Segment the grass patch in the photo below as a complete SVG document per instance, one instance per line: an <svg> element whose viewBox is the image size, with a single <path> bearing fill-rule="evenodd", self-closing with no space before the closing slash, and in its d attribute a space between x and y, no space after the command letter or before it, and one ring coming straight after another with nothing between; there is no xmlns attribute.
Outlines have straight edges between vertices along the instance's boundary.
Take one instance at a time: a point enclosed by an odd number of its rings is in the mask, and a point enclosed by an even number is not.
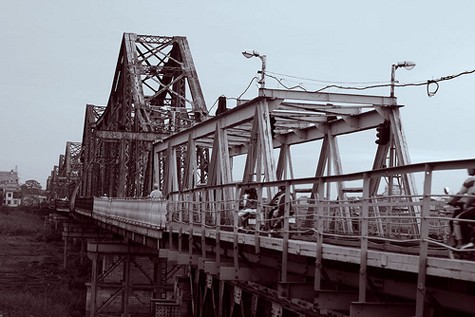
<svg viewBox="0 0 475 317"><path fill-rule="evenodd" d="M43 222L44 212L37 209L2 207L0 208L0 235L21 236L35 235L40 232L44 231L44 220Z"/></svg>
<svg viewBox="0 0 475 317"><path fill-rule="evenodd" d="M26 288L21 280L7 281L9 287L3 287L0 283L0 315L7 317L38 317L42 316L55 317L83 317L85 313L85 305L86 289L84 284L90 274L90 264L69 266L67 270L58 269L62 263L62 253L58 252L57 243L50 245L52 241L60 241L62 237L61 232L62 228L55 229L52 225L45 226L45 218L51 211L47 209L40 209L36 207L26 207L10 208L0 205L0 237L7 241L1 246L9 248L12 244L14 251L12 257L8 259L9 268L18 267L18 276L28 275L32 284ZM23 247L23 241L28 241L30 247L37 246L49 253L32 256L26 260L24 255L17 250ZM26 261L30 261L28 266L20 264ZM11 264L18 260L19 265ZM18 259L14 257L19 253ZM29 250L27 245L24 250Z"/></svg>
<svg viewBox="0 0 475 317"><path fill-rule="evenodd" d="M65 317L70 316L69 309L65 304L58 301L54 298L48 297L50 296L44 297L43 295L37 294L18 292L0 292L0 314L10 317L38 316L61 317Z"/></svg>

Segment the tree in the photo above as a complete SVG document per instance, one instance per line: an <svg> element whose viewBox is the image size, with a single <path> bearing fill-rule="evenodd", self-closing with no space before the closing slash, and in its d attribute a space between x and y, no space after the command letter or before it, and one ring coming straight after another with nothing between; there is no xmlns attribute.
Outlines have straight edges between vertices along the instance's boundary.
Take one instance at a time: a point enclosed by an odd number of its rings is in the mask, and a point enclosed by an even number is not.
<svg viewBox="0 0 475 317"><path fill-rule="evenodd" d="M32 179L25 181L25 182L21 187L22 193L31 194L37 194L37 195L41 193L42 188L41 184L37 181L33 179Z"/></svg>

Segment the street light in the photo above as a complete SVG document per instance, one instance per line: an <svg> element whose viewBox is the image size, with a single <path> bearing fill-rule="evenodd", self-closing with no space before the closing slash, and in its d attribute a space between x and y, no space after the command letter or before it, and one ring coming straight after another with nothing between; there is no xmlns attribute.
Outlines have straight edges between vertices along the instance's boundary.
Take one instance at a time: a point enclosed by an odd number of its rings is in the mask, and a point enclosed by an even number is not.
<svg viewBox="0 0 475 317"><path fill-rule="evenodd" d="M242 52L243 56L247 58L258 57L261 61L262 64L260 74L261 72L261 78L258 83L260 84L260 88L262 89L265 88L265 80L266 60L266 55L262 55L258 53L259 52L252 50L254 51L244 51Z"/></svg>
<svg viewBox="0 0 475 317"><path fill-rule="evenodd" d="M407 70L411 70L417 65L413 62L409 61L404 61L402 62L398 62L397 64L393 64L392 66L391 73L391 84L390 97L394 97L395 75L395 70L401 67L405 68Z"/></svg>

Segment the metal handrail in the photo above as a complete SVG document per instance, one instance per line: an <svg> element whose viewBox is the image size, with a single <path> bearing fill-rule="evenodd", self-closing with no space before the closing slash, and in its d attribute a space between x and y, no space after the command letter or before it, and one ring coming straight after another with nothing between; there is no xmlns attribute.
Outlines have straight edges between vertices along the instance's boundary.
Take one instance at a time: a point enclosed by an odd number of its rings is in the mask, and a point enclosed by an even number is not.
<svg viewBox="0 0 475 317"><path fill-rule="evenodd" d="M365 197L363 193L359 200L328 200L308 197L304 199L300 197L287 203L291 205L295 213L283 217L284 221L294 218L297 222L297 226L291 226L289 230L279 230L280 235L289 234L291 239L300 239L299 235L307 235L305 239L318 234L318 220L323 223L321 235L326 237L359 239L368 238L374 241L401 242L424 242L439 247L444 245L446 249L453 248L447 244L448 234L448 228L451 217L447 217L447 209L444 205L448 195L433 195L425 189L430 188L430 184L424 184L425 192L421 195L402 195ZM204 227L232 231L237 225L233 216L239 205L239 199L222 199L195 201L179 201L177 197L212 197L206 192L219 190L237 193L242 192L241 188L255 187L260 189L259 198L256 210L256 215L261 225L272 220L265 216L266 202L263 197L267 188L285 185L290 188L294 188L300 185L310 188L318 183L323 184L332 183L344 180L358 180L368 182L375 177L398 175L405 173L421 173L431 176L434 171L440 171L462 169L475 165L475 160L461 160L455 161L422 163L404 166L364 172L332 176L296 179L280 181L242 184L228 184L191 189L180 193L170 193L169 213L188 213L187 209L177 208L180 204L184 206L193 206L194 212L200 216L205 216ZM267 234L268 230L263 227L254 230L260 234ZM367 227L368 235L363 235L361 229L364 223ZM362 208L368 208L368 216L362 217ZM203 225L200 221L196 221L196 225ZM187 217L181 217L187 223ZM419 231L424 227L426 232ZM314 196L319 197L317 192Z"/></svg>
<svg viewBox="0 0 475 317"><path fill-rule="evenodd" d="M270 233L267 223L273 220L268 215L270 197L264 196L272 190L268 189L283 185L287 186L285 211L282 228L275 233L285 239L316 239L320 236L326 239L360 241L402 243L413 243L419 241L421 249L432 246L449 250L452 246L447 244L450 218L446 202L450 196L444 195L432 195L429 191L432 173L436 171L461 169L475 165L475 160L424 163L344 175L330 176L244 184L237 183L203 187L170 193L167 200L129 199L95 198L95 209L99 215L125 221L131 221L138 225L162 228L178 223L210 229L229 231L235 231L237 226L237 215L240 200L237 196L243 189L251 187L258 189L256 212L257 227L249 232L259 235ZM420 195L398 195L386 196L378 195L370 197L367 189L373 177L398 175L405 173L425 172L424 193ZM290 188L301 186L314 189L316 184L324 185L342 180L358 180L363 182L362 192L358 196L346 199L329 200L326 191L329 186L321 186L316 194L306 191L290 193ZM160 214L148 210L150 204L159 204ZM290 219L295 219L295 224L290 224ZM133 205L126 208L127 203Z"/></svg>

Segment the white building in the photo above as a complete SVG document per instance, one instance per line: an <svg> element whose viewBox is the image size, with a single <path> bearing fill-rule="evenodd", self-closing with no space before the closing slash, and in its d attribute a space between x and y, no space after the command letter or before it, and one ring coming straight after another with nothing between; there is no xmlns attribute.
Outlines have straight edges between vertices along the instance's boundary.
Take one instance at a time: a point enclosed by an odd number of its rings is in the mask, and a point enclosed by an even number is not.
<svg viewBox="0 0 475 317"><path fill-rule="evenodd" d="M21 190L20 190L18 174L17 169L9 171L0 171L0 192L2 201L1 202L2 205L13 207L19 206L21 203Z"/></svg>

